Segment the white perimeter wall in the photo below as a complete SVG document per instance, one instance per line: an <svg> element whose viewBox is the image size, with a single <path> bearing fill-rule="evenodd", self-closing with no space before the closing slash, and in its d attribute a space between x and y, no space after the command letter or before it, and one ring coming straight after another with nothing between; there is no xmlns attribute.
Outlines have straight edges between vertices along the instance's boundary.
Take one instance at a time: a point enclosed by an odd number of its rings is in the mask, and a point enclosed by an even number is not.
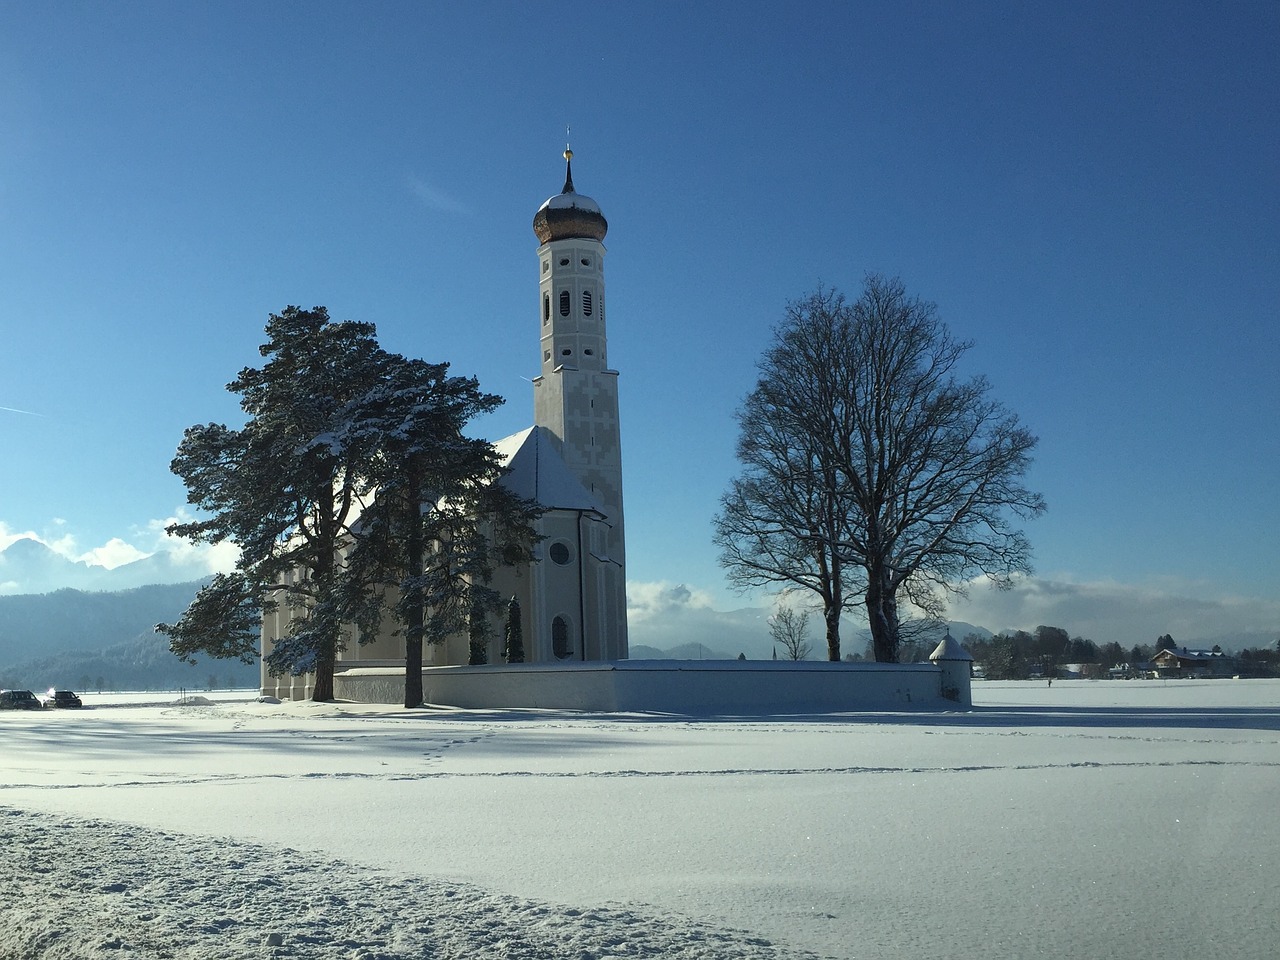
<svg viewBox="0 0 1280 960"><path fill-rule="evenodd" d="M937 664L830 663L826 662L645 660L600 663L534 664L432 667L422 670L425 702L467 708L533 708L620 712L750 715L768 713L802 713L876 709L899 709L911 704L943 708L968 706L971 702L966 663L964 688L956 691L954 681L945 685L958 696L943 698L944 673ZM393 667L365 667L346 670L335 675L335 695L340 699L377 703L403 703L403 670Z"/></svg>

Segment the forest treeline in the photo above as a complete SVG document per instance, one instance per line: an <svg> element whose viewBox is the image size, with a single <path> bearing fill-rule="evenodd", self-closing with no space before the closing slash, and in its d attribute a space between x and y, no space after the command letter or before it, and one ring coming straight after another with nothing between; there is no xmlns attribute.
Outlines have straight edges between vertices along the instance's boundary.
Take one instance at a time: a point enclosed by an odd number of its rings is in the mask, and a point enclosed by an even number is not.
<svg viewBox="0 0 1280 960"><path fill-rule="evenodd" d="M1086 638L1071 637L1064 628L1040 625L1033 632L1019 631L1006 632L987 638L973 633L963 637L962 644L982 667L987 679L1021 679L1056 676L1064 665L1078 665L1078 672L1085 677L1107 677L1112 668L1121 667L1136 675L1161 649L1180 649L1185 645L1176 642L1171 635L1162 635L1149 644L1138 644L1127 648L1116 642L1098 644ZM1237 672L1243 676L1280 676L1280 639L1275 646L1244 649L1233 655ZM1211 651L1221 653L1220 648L1214 646Z"/></svg>
<svg viewBox="0 0 1280 960"><path fill-rule="evenodd" d="M52 687L91 691L102 689L158 690L234 686L254 687L258 682L258 667L206 659L194 665L185 664L170 652L167 640L153 631L157 621L177 617L207 580L184 583L155 585L114 592L98 592L64 589L42 594L0 596L0 687L42 691Z"/></svg>

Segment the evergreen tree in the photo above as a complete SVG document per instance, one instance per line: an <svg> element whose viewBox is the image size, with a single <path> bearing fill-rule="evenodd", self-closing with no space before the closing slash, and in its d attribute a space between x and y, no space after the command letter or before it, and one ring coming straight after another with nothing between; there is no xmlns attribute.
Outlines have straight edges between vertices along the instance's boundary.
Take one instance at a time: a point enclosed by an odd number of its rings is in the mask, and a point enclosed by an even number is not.
<svg viewBox="0 0 1280 960"><path fill-rule="evenodd" d="M359 459L376 494L366 506L344 571L349 613L363 635L376 635L381 623L384 587L393 587L399 599L391 612L406 640L405 707L419 706L423 698L422 679L423 643L440 644L450 635L467 632L487 609L498 610L499 595L489 586L495 567L530 560L535 534L532 526L541 508L514 495L499 482L504 469L490 443L464 436L463 429L472 418L495 409L503 400L481 392L475 379L448 376L448 366L384 354L378 381L355 403L340 438L343 447L361 452Z"/></svg>
<svg viewBox="0 0 1280 960"><path fill-rule="evenodd" d="M525 658L523 642L521 619L521 609L516 597L512 596L508 603L504 632L504 654L508 663L523 663Z"/></svg>
<svg viewBox="0 0 1280 960"><path fill-rule="evenodd" d="M468 420L501 404L501 398L481 393L474 378L448 377L448 365L407 359L381 350L372 324L330 321L326 309L289 307L268 321L263 368L246 368L227 389L239 394L248 422L238 431L216 423L188 428L171 467L187 484L189 501L212 516L171 527L169 533L204 542L233 541L241 549L236 571L204 588L176 624L158 626L180 655L198 651L220 656L250 656L258 639L252 626L266 612L285 606L293 616L266 660L271 672L315 673L314 700L332 700L334 664L352 624L359 641L379 636L388 587L400 598L392 611L406 636L406 705L421 704L422 642L437 642L464 626L472 602L497 603L488 585L494 563L516 562L530 554L536 510L496 482L503 471L491 444L461 434Z"/></svg>
<svg viewBox="0 0 1280 960"><path fill-rule="evenodd" d="M187 485L189 502L211 515L206 519L172 525L167 532L196 541L236 543L240 550L236 574L201 591L178 623L159 627L179 650L203 649L216 655L248 655L252 642L242 628L247 611L266 612L283 603L296 613L267 659L272 672L315 673L314 700L333 699L333 667L342 641L338 557L363 497L370 492L365 472L335 440L350 402L367 391L377 373L375 329L370 323L331 322L323 306L307 310L292 306L267 321L262 368L245 368L227 389L239 395L248 420L240 430L213 423L188 428L170 467ZM222 613L235 617L228 638L219 644L215 623Z"/></svg>

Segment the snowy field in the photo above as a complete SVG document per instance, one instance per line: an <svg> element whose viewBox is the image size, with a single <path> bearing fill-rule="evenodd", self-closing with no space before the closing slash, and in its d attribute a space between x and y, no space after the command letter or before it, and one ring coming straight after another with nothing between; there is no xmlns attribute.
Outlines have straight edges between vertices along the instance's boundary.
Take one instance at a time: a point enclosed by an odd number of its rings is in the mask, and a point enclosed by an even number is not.
<svg viewBox="0 0 1280 960"><path fill-rule="evenodd" d="M1061 681L1054 684L975 683L973 711L743 719L401 709L363 705L262 704L224 693L207 705L175 706L173 696L87 695L81 712L0 713L0 958L163 957L186 958L564 958L939 958L1266 958L1280 957L1280 681Z"/></svg>

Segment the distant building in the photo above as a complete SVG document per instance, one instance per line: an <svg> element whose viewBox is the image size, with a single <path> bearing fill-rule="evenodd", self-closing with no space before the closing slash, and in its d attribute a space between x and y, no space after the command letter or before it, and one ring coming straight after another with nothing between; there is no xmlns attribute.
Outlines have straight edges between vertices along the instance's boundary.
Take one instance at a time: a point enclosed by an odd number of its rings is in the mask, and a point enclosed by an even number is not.
<svg viewBox="0 0 1280 960"><path fill-rule="evenodd" d="M1237 671L1235 658L1229 656L1220 651L1189 650L1185 647L1160 650L1152 657L1152 667L1160 677L1221 677L1234 675Z"/></svg>

